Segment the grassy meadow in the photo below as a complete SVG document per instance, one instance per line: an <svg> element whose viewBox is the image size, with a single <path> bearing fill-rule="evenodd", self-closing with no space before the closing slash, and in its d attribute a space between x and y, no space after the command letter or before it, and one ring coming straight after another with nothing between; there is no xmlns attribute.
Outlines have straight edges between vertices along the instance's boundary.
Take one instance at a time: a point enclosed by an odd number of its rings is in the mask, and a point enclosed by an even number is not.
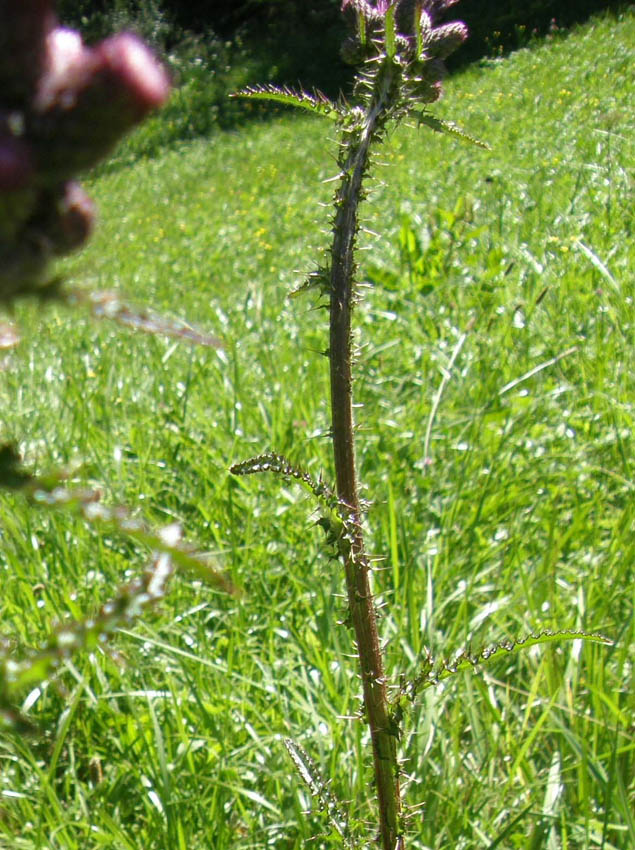
<svg viewBox="0 0 635 850"><path fill-rule="evenodd" d="M492 145L488 152L421 129L401 127L382 149L361 235L357 399L359 467L367 500L369 547L379 559L374 579L391 683L416 674L428 650L441 659L548 628L602 631L614 645L570 641L522 652L426 691L406 719L402 748L410 849L626 850L635 846L634 625L633 343L632 138L634 15L624 11L500 60L484 62L448 80L444 100L432 109ZM335 167L329 124L288 113L274 120L184 143L129 164L134 150L147 148L151 124L125 143L119 164L86 181L99 206L101 224L89 248L59 268L75 285L120 291L131 301L189 321L223 338L221 351L131 331L68 309L22 305L15 311L23 342L3 355L0 379L1 443L13 442L36 471L82 461L77 483L100 488L105 503L127 505L156 528L174 522L246 591L233 599L177 572L165 602L116 637L105 651L75 655L52 680L24 695L24 706L44 735L0 737L0 848L19 850L220 850L340 846L326 819L294 771L282 741L289 736L307 750L352 819L373 831L365 725L359 722L360 690L345 613L341 569L328 556L311 499L299 486L272 476L231 477L230 464L272 449L330 480L326 313L312 295L288 296L324 256ZM150 554L121 536L99 533L76 518L28 509L19 495L1 496L1 634L16 647L39 645L57 622L94 611L143 568Z"/></svg>

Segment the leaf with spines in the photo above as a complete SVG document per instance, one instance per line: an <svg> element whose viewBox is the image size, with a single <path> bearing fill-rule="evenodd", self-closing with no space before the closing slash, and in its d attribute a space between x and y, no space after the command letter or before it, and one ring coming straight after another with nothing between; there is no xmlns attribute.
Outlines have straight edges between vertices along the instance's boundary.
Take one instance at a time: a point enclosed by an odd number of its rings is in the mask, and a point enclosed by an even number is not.
<svg viewBox="0 0 635 850"><path fill-rule="evenodd" d="M273 452L263 454L253 457L231 466L229 471L234 475L241 476L269 472L294 479L308 489L319 502L321 517L316 522L325 532L328 544L333 546L340 555L349 550L347 512L338 510L340 504L333 490L321 478L317 481L306 471L294 465L283 455Z"/></svg>
<svg viewBox="0 0 635 850"><path fill-rule="evenodd" d="M604 635L577 630L551 631L547 630L522 638L504 641L483 649L476 654L464 649L454 660L437 662L428 654L420 672L412 681L402 683L398 697L405 696L412 700L423 690L436 685L462 671L474 670L484 663L494 661L540 644L559 642L566 640L586 640L612 646L612 641Z"/></svg>
<svg viewBox="0 0 635 850"><path fill-rule="evenodd" d="M329 269L324 267L320 267L310 272L304 282L298 286L293 290L289 294L291 298L295 298L302 294L309 292L317 292L320 297L328 297L330 290L330 284Z"/></svg>
<svg viewBox="0 0 635 850"><path fill-rule="evenodd" d="M351 849L355 847L351 836L347 818L340 808L338 801L328 787L328 783L324 780L312 758L308 754L300 745L289 738L285 738L284 743L288 753L299 775L313 797L317 799L319 808L325 812L332 827L339 836L346 844Z"/></svg>
<svg viewBox="0 0 635 850"><path fill-rule="evenodd" d="M330 100L322 93L316 90L312 94L302 91L295 91L287 86L281 87L270 85L260 85L258 86L249 86L232 94L231 97L237 97L274 102L284 105L297 107L335 120L340 116L340 109L337 104Z"/></svg>
<svg viewBox="0 0 635 850"><path fill-rule="evenodd" d="M453 122L441 119L425 111L416 114L420 125L424 124L434 131L455 137L465 142L486 150L491 150L491 147L486 143L470 135Z"/></svg>
<svg viewBox="0 0 635 850"><path fill-rule="evenodd" d="M317 481L305 470L292 464L285 456L275 452L269 452L248 459L231 466L230 473L240 476L254 474L262 472L272 472L298 481L311 491L315 497L331 505L336 502L336 498L331 488L321 479Z"/></svg>
<svg viewBox="0 0 635 850"><path fill-rule="evenodd" d="M165 595L168 581L173 571L172 559L164 552L157 552L142 576L118 588L114 597L101 606L97 613L71 622L66 621L55 629L45 642L36 648L26 648L18 650L7 641L0 644L0 731L9 731L20 734L41 731L14 705L25 689L40 686L58 670L64 661L79 651L93 651L101 646L123 626L128 626ZM179 531L172 525L163 530L162 536L167 546L174 546Z"/></svg>
<svg viewBox="0 0 635 850"><path fill-rule="evenodd" d="M165 595L167 582L173 570L171 559L163 553L157 553L143 576L117 589L115 596L101 606L98 612L81 620L66 622L56 628L45 642L36 649L29 649L23 652L23 658L17 660L15 652L0 651L0 711L6 708L8 699L17 697L20 691L48 679L64 659L81 650L93 651L120 628L138 619L146 609Z"/></svg>

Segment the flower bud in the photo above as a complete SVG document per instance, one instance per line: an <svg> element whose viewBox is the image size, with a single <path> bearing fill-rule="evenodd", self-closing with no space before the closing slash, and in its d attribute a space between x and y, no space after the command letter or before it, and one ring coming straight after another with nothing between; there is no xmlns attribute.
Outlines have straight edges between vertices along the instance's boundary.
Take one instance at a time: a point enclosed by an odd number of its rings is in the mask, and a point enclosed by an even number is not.
<svg viewBox="0 0 635 850"><path fill-rule="evenodd" d="M79 92L89 85L91 77L94 73L97 61L93 51L85 46L78 32L62 27L55 27L46 36L46 54L45 65L34 103L35 111L43 113L57 106L70 110L74 105Z"/></svg>
<svg viewBox="0 0 635 850"><path fill-rule="evenodd" d="M440 81L431 84L423 80L415 79L409 82L409 89L410 97L420 103L429 104L436 102L441 98L442 92L442 86Z"/></svg>
<svg viewBox="0 0 635 850"><path fill-rule="evenodd" d="M367 57L367 53L358 36L354 35L346 38L340 48L340 55L343 61L349 65L357 65L364 61Z"/></svg>
<svg viewBox="0 0 635 850"><path fill-rule="evenodd" d="M447 10L460 1L458 0L423 0L423 8L430 16L433 21L438 20L440 16L444 14Z"/></svg>
<svg viewBox="0 0 635 850"><path fill-rule="evenodd" d="M122 33L103 41L96 49L99 57L103 63L103 74L104 82L112 86L112 93L118 101L122 110L127 109L132 124L139 122L151 111L163 105L170 93L170 83L167 73L151 52L134 34Z"/></svg>
<svg viewBox="0 0 635 850"><path fill-rule="evenodd" d="M47 279L47 266L52 257L66 254L83 244L92 231L95 217L94 204L73 177L105 156L124 133L167 99L169 92L168 76L151 53L133 34L117 35L92 48L84 45L78 32L57 25L52 9L53 0L0 0L0 301L9 304L19 296L42 293Z"/></svg>
<svg viewBox="0 0 635 850"><path fill-rule="evenodd" d="M419 12L426 15L431 22L434 22L459 0L397 0L394 4L396 7L396 19L399 32L408 35L414 34L415 18L415 14Z"/></svg>
<svg viewBox="0 0 635 850"><path fill-rule="evenodd" d="M425 48L426 54L432 58L445 59L461 45L468 38L468 29L464 23L458 21L443 25L432 30L432 31L425 43Z"/></svg>
<svg viewBox="0 0 635 850"><path fill-rule="evenodd" d="M442 91L441 82L446 75L447 71L441 60L435 59L425 60L412 63L411 70L412 75L409 80L410 96L422 103L434 103L441 97Z"/></svg>

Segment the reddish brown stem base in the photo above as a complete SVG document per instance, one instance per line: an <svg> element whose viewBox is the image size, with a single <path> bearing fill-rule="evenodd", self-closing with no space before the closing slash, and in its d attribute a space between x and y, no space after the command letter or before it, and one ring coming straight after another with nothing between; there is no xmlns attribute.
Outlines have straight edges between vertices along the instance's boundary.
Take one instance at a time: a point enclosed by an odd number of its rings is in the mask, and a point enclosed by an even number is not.
<svg viewBox="0 0 635 850"><path fill-rule="evenodd" d="M355 457L352 381L352 358L351 317L353 302L354 246L357 229L357 213L370 142L370 132L366 132L350 161L352 165L344 174L339 188L332 251L330 315L330 357L332 432L338 496L347 536L342 551L344 559L350 619L355 633L362 680L364 705L372 742L375 780L379 809L379 826L380 844L383 850L403 850L403 839L400 834L400 796L397 755L397 740L388 705L386 682L377 628L375 609L369 581L369 562L364 547Z"/></svg>

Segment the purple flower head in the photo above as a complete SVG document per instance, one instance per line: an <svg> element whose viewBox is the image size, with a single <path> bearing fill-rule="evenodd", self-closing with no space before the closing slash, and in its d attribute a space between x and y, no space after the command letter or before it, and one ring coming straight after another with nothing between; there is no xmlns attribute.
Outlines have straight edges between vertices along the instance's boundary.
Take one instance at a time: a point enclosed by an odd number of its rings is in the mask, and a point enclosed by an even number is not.
<svg viewBox="0 0 635 850"><path fill-rule="evenodd" d="M351 64L355 64L378 57L383 49L384 30L388 10L394 10L394 23L396 30L396 57L403 72L403 78L408 98L421 103L431 103L438 99L441 93L441 82L446 72L442 61L461 45L468 35L466 26L461 22L438 24L439 19L459 0L377 0L373 3L368 0L342 0L342 10L352 9L357 15L356 21L360 29L342 45L342 58Z"/></svg>
<svg viewBox="0 0 635 850"><path fill-rule="evenodd" d="M460 0L424 0L422 5L423 11L427 12L431 18L433 22L437 20L450 8L456 4Z"/></svg>
<svg viewBox="0 0 635 850"><path fill-rule="evenodd" d="M168 98L170 86L166 73L146 46L134 34L118 34L91 48L83 44L80 33L57 25L52 0L0 0L0 301L9 302L19 294L38 291L49 257L68 253L83 244L92 230L95 215L92 203L74 177L106 156L123 134Z"/></svg>
<svg viewBox="0 0 635 850"><path fill-rule="evenodd" d="M165 73L148 50L136 36L124 33L112 37L93 48L84 47L76 33L59 28L51 32L48 40L49 61L35 98L33 124L37 131L37 142L42 168L56 178L69 178L79 171L92 167L112 149L120 137L166 99L170 87Z"/></svg>
<svg viewBox="0 0 635 850"><path fill-rule="evenodd" d="M341 11L351 8L365 16L369 20L376 20L383 17L390 7L396 6L398 16L403 19L410 17L410 27L412 24L417 0L377 0L373 3L368 0L342 0ZM438 20L449 8L456 4L460 0L418 0L419 7L429 15L432 21Z"/></svg>
<svg viewBox="0 0 635 850"><path fill-rule="evenodd" d="M382 9L377 9L371 2L367 2L367 0L343 0L341 7L342 12L347 8L351 8L356 11L367 16L385 12L390 4L390 0L379 0L379 4Z"/></svg>
<svg viewBox="0 0 635 850"><path fill-rule="evenodd" d="M446 24L433 29L425 43L425 50L427 55L432 58L444 59L457 49L466 39L468 35L468 30L464 23L458 21Z"/></svg>

